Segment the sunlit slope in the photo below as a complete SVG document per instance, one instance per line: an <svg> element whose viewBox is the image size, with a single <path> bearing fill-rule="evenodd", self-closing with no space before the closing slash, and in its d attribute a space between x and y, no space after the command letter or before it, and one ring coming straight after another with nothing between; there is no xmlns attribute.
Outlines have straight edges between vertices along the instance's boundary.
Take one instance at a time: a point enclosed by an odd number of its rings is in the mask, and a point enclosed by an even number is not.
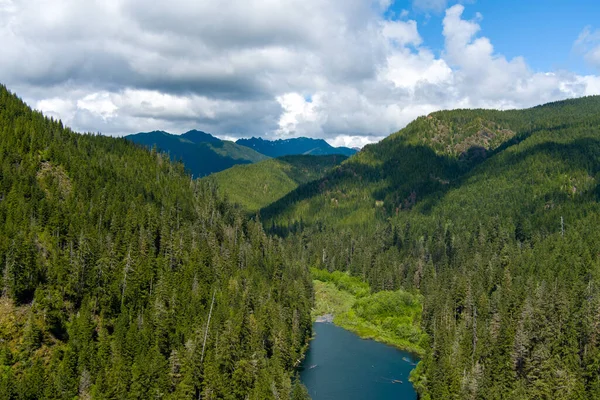
<svg viewBox="0 0 600 400"><path fill-rule="evenodd" d="M370 145L319 180L301 186L280 200L262 210L263 218L270 219L280 226L292 226L300 221L307 223L319 222L334 226L349 225L368 225L415 207L425 211L451 190L458 188L466 182L486 181L485 175L501 168L506 169L523 157L510 156L529 148L528 154L547 151L566 168L572 152L584 151L594 140L600 112L600 96L551 103L525 110L496 111L492 110L459 110L438 112L418 118L402 130L376 144ZM514 169L512 177L531 173L524 166ZM557 140L569 146L553 145ZM547 167L532 172L535 176ZM515 145L527 140L521 147ZM523 189L515 186L515 192Z"/></svg>
<svg viewBox="0 0 600 400"><path fill-rule="evenodd" d="M346 159L346 156L336 155L317 156L305 155L296 155L267 160L255 164L238 165L205 178L217 182L219 189L233 202L239 204L248 211L255 212L289 193L300 185L322 177L334 167Z"/></svg>

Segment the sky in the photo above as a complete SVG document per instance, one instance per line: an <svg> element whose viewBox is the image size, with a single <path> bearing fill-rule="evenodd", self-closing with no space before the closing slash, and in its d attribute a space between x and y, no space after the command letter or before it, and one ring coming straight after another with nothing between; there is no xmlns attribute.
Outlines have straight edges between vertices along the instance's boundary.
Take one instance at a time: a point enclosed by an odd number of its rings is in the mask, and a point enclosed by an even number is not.
<svg viewBox="0 0 600 400"><path fill-rule="evenodd" d="M600 93L600 2L593 0L401 0L180 0L160 1L128 0L0 0L0 81L35 108L61 120L75 130L117 136L144 131L163 130L177 134L196 128L226 139L256 136L272 139L306 136L326 139L331 145L362 146L400 130L416 117L441 109L464 108L522 108L562 99Z"/></svg>

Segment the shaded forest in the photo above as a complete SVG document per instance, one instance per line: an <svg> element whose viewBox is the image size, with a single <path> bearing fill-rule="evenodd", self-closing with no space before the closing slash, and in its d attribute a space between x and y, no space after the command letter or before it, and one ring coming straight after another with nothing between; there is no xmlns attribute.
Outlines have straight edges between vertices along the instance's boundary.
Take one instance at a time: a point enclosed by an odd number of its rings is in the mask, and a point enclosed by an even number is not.
<svg viewBox="0 0 600 400"><path fill-rule="evenodd" d="M183 163L187 171L195 177L202 177L239 165L249 164L269 159L269 157L244 146L225 140L221 140L207 133L195 130L191 130L180 135L159 131L139 133L126 136L127 140L143 145L150 149L154 148L169 155L172 161Z"/></svg>

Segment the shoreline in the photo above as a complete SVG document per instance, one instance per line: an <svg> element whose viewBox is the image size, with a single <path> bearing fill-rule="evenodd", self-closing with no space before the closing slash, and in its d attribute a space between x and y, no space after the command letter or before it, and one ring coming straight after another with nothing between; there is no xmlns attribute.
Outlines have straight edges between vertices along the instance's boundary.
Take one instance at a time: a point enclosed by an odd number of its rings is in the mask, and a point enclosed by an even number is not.
<svg viewBox="0 0 600 400"><path fill-rule="evenodd" d="M365 334L357 328L344 324L336 323L336 314L324 314L313 319L313 323L330 323L355 334L363 340L371 340L388 345L397 349L398 350L408 353L414 358L419 360L414 364L416 366L425 353L424 349L417 346L413 346L400 344L392 339L387 338L383 336L375 334ZM373 329L369 327L365 327L368 329Z"/></svg>
<svg viewBox="0 0 600 400"><path fill-rule="evenodd" d="M360 309L370 308L374 305L383 304L387 301L395 301L394 297L399 292L376 293L371 295L368 287L359 294L355 294L351 291L341 289L333 282L316 279L313 281L315 292L315 303L311 313L313 323L332 323L357 335L362 339L374 340L410 353L420 359L425 354L425 350L419 346L420 339L414 335L421 336L424 334L416 324L416 308L418 303L407 307L404 316L410 319L403 322L395 322L385 315L367 314L367 318L360 314ZM410 333L400 338L392 329L398 329ZM359 304L359 311L355 308ZM385 320L386 326L381 322Z"/></svg>

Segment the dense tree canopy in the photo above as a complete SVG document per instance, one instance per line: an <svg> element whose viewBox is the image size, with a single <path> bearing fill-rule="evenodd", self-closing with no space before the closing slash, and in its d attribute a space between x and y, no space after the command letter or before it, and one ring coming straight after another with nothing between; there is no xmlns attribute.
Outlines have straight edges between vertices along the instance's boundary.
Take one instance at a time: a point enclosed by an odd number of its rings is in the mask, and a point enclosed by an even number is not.
<svg viewBox="0 0 600 400"><path fill-rule="evenodd" d="M322 156L304 155L293 155L262 161L254 164L238 165L223 171L214 174L204 179L214 181L222 193L232 202L241 205L248 213L253 213L281 198L295 189L300 185L318 179L347 158L341 155L326 155Z"/></svg>
<svg viewBox="0 0 600 400"><path fill-rule="evenodd" d="M211 184L191 179L180 164L171 163L165 155L143 149L126 140L74 133L30 108L0 85L0 399L71 399L75 397L105 399L193 398L214 399L303 399L303 389L291 381L292 372L311 332L310 313L312 290L309 272L285 251L287 245L282 240L267 236L259 223L250 221L219 197Z"/></svg>
<svg viewBox="0 0 600 400"><path fill-rule="evenodd" d="M270 230L305 244L299 256L315 267L349 272L369 282L373 290L405 290L422 294L424 300L421 327L428 334L425 355L412 377L423 398L442 399L600 399L600 235L597 228L600 223L600 97L589 97L518 111L461 110L440 112L419 118L402 131L367 148L318 181L303 186L262 211Z"/></svg>
<svg viewBox="0 0 600 400"><path fill-rule="evenodd" d="M119 139L77 134L29 108L4 88L0 86L0 399L99 398L305 399L308 393L292 374L310 335L313 291L309 266L324 290L338 290L353 298L345 315L367 323L380 332L393 331L397 343L412 343L424 356L411 377L423 399L600 399L600 204L600 97L588 97L517 111L463 110L445 111L418 118L405 129L355 155L316 180L303 184L259 212L268 232L219 195L213 180L194 180L166 156Z"/></svg>

